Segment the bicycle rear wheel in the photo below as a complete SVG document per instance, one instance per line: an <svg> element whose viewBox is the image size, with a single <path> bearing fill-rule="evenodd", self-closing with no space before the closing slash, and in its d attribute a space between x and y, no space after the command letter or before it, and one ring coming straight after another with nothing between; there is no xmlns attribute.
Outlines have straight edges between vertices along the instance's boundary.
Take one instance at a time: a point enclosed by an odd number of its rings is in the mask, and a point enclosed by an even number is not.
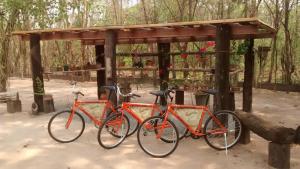
<svg viewBox="0 0 300 169"><path fill-rule="evenodd" d="M155 157L160 158L165 157L173 153L177 147L178 145L179 140L178 133L177 129L173 122L169 120L165 121L163 117L159 116L152 116L154 117L147 118L140 126L137 134L138 142L143 151L149 155L153 157ZM173 140L168 143L162 140L160 136L162 136L162 135L169 140Z"/></svg>
<svg viewBox="0 0 300 169"><path fill-rule="evenodd" d="M215 149L220 150L228 149L232 147L236 144L237 144L240 138L242 130L242 126L241 122L237 116L232 112L230 111L222 110L215 113L214 112L215 120L213 117L209 117L206 122L204 128L204 133L206 134L204 137L208 145ZM221 127L218 123L221 123L225 128L225 129Z"/></svg>
<svg viewBox="0 0 300 169"><path fill-rule="evenodd" d="M98 133L98 136L97 136L99 144L104 148L107 149L111 149L116 147L122 143L126 137L128 133L130 126L128 118L120 113L112 115L100 126Z"/></svg>
<svg viewBox="0 0 300 169"><path fill-rule="evenodd" d="M48 125L48 132L51 137L52 138L56 141L62 143L67 143L72 142L79 138L82 134L85 128L85 122L83 118L79 113L75 112L73 115L72 120L70 123L69 127L67 129L67 123L69 118L71 114L71 110L66 110L59 112L50 118Z"/></svg>

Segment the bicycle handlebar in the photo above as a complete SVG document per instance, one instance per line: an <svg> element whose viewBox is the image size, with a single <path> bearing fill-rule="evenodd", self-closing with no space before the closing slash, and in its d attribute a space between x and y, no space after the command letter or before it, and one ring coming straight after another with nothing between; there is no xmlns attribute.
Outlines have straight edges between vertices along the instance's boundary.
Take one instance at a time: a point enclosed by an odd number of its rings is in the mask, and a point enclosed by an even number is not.
<svg viewBox="0 0 300 169"><path fill-rule="evenodd" d="M119 88L118 84L113 84L115 85L107 86L101 86L101 88L111 90L109 91L114 91L119 95L123 97L140 97L142 96L133 93L123 94L120 90L120 86Z"/></svg>

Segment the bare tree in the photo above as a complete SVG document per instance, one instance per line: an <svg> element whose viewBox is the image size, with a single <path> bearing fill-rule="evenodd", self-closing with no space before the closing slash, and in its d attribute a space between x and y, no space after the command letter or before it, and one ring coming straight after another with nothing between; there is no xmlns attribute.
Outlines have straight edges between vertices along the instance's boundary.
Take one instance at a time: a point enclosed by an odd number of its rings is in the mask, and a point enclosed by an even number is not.
<svg viewBox="0 0 300 169"><path fill-rule="evenodd" d="M293 56L294 52L293 51L292 44L292 40L290 34L289 26L289 22L290 12L292 8L292 1L290 0L284 0L284 20L282 23L284 30L285 40L284 47L282 51L281 63L283 76L283 82L287 84L292 84L292 73L294 72L295 68Z"/></svg>

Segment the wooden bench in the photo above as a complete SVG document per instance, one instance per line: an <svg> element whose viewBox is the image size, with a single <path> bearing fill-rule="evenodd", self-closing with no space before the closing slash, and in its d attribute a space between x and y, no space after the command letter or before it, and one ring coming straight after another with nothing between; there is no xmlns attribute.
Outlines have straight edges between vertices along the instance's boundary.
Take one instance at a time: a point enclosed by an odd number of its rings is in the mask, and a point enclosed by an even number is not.
<svg viewBox="0 0 300 169"><path fill-rule="evenodd" d="M8 92L4 93L0 93L0 103L6 103L7 105L7 112L10 113L20 112L22 111L22 107L21 100L19 98L19 93L17 92Z"/></svg>
<svg viewBox="0 0 300 169"><path fill-rule="evenodd" d="M281 169L290 169L290 149L292 144L300 144L300 126L296 129L288 128L281 126L276 125L257 116L252 113L248 113L241 111L236 111L236 113L241 120L244 126L251 130L251 131L255 133L269 142L268 151L268 164L273 167Z"/></svg>

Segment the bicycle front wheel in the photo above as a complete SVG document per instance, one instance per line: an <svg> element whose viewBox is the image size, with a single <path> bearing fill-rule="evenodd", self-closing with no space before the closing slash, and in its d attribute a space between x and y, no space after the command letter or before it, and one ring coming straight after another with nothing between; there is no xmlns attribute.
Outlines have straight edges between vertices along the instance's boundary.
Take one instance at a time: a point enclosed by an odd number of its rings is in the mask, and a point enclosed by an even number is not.
<svg viewBox="0 0 300 169"><path fill-rule="evenodd" d="M52 117L51 118L48 124L48 132L51 137L52 138L56 141L62 143L67 143L72 142L79 138L82 134L85 128L85 122L83 118L80 114L76 112L72 115L70 110L67 110L59 112ZM68 121L71 116L70 122L69 120L69 124L68 126Z"/></svg>
<svg viewBox="0 0 300 169"><path fill-rule="evenodd" d="M98 136L97 136L99 144L104 148L107 149L111 149L116 147L122 143L126 137L128 133L130 126L128 118L120 113L112 115L100 126L98 133Z"/></svg>
<svg viewBox="0 0 300 169"><path fill-rule="evenodd" d="M173 153L177 147L178 145L179 140L177 128L173 122L169 120L164 121L164 118L160 116L152 116L154 117L147 118L140 126L137 134L138 142L143 151L149 155L153 157L155 157L160 158L165 157ZM162 140L161 139L162 135L165 139L169 140L169 142L166 142Z"/></svg>
<svg viewBox="0 0 300 169"><path fill-rule="evenodd" d="M237 144L240 138L242 130L242 125L240 120L233 112L224 110L222 110L215 113L214 112L214 117L209 117L206 122L204 128L204 133L206 134L204 138L208 145L215 149L220 150L228 149L232 147L236 144Z"/></svg>

